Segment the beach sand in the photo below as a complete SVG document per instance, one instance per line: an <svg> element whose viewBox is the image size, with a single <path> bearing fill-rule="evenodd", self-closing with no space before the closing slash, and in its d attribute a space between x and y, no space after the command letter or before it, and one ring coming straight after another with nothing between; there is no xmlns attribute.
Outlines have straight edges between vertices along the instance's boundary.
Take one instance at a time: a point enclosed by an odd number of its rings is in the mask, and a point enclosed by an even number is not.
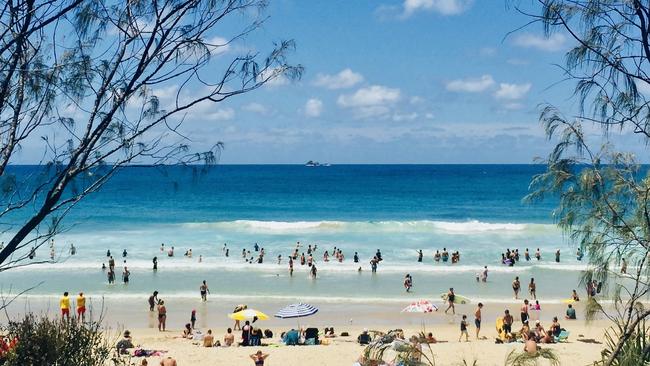
<svg viewBox="0 0 650 366"><path fill-rule="evenodd" d="M456 315L445 315L443 309L431 314L400 314L401 306L394 304L323 304L318 314L307 318L282 320L270 317L268 321L259 321L255 324L263 329L271 329L274 334L274 339L264 339L264 343L280 344L279 334L292 328L312 326L322 329L333 325L338 336L342 331L349 332L350 336L331 339L329 345L309 346L203 348L194 341L181 338L183 324L189 320L189 311L194 307L201 310L196 327L204 333L211 328L216 339L222 340L227 327L232 326L232 321L225 316L230 305L214 300L206 304L199 304L195 301L175 299L169 301L170 319L167 332L159 332L155 327L155 315L142 308L142 303L106 303L106 317L103 322L106 326L106 334L116 342L124 329L130 329L135 344L149 350L164 350L178 361L179 366L190 365L254 365L248 356L259 349L270 355L265 365L301 366L306 365L352 365L363 352L363 346L356 344L356 337L364 329L383 331L400 328L404 330L407 338L424 330L433 334L441 343L430 345L437 365L462 365L465 359L470 366L475 359L478 366L491 365L503 365L507 354L512 350L520 351L524 348L522 343L495 344L495 319L507 308L516 315L513 329L518 330L521 324L518 320L519 301L505 304L486 304L483 314L482 340L475 340L473 320L474 304L457 306ZM598 359L604 344L584 343L578 339L592 339L603 343L604 331L608 324L605 320L596 320L589 323L582 320L567 321L563 319L565 304L548 304L540 316L543 325L548 328L554 315L560 316L560 325L570 331L569 342L542 346L556 350L562 364L588 364ZM461 314L468 314L470 342L458 342ZM159 365L160 357L149 357L149 365ZM258 308L266 310L276 308L278 304L269 303ZM577 303L578 317L582 314L582 305ZM142 358L134 358L135 364L140 364ZM237 331L235 335L238 339L241 333Z"/></svg>
<svg viewBox="0 0 650 366"><path fill-rule="evenodd" d="M187 365L254 365L249 355L259 350L270 355L265 365L283 365L287 366L318 365L336 366L341 365L352 365L363 352L363 346L355 344L356 336L363 330L357 327L335 326L337 333L348 331L351 337L337 337L331 340L330 345L308 346L254 347L205 348L195 344L190 340L179 338L182 330L176 329L162 333L149 328L131 330L135 343L147 349L168 350L167 355L175 358L180 366ZM445 324L427 328L440 340L446 343L431 344L431 350L435 357L436 365L462 365L464 359L470 366L475 359L478 366L503 365L507 354L513 350L520 351L524 348L522 343L494 344L494 326L484 329L485 340L476 340L473 336L473 329L470 330L471 342L458 342L459 331L457 325ZM581 343L578 339L594 339L602 343L604 321L598 321L588 325L581 321L562 323L572 331L568 343L541 345L556 350L562 365L575 364L584 365L599 359L603 344ZM407 337L418 333L422 328L404 328ZM148 357L149 365L159 365L160 357ZM222 337L224 332L222 329L213 329L217 336ZM289 327L272 329L275 335ZM278 344L277 336L272 340L264 340Z"/></svg>

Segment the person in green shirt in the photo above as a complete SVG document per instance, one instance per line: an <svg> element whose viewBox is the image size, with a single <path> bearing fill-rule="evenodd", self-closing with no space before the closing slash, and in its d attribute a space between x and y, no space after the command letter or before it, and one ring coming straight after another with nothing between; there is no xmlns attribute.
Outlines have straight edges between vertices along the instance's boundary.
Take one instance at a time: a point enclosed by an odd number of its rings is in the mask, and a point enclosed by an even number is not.
<svg viewBox="0 0 650 366"><path fill-rule="evenodd" d="M572 306L572 304L569 304L567 309L565 318L568 320L575 320L576 318L576 314L575 310Z"/></svg>

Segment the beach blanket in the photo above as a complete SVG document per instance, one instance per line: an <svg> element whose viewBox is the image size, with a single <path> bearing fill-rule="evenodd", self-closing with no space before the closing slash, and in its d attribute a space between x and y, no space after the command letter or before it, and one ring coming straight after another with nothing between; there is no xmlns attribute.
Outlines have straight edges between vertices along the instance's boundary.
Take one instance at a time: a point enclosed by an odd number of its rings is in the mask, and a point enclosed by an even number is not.
<svg viewBox="0 0 650 366"><path fill-rule="evenodd" d="M139 348L133 351L133 356L136 357L146 357L159 356L163 356L168 351L160 350L147 350Z"/></svg>

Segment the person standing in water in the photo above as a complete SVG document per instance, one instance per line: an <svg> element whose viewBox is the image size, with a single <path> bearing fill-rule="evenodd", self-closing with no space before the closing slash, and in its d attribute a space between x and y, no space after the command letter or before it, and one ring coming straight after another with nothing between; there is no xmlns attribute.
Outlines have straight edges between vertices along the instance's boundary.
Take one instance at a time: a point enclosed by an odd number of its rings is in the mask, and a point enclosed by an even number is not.
<svg viewBox="0 0 650 366"><path fill-rule="evenodd" d="M353 257L353 259L354 263L358 263L359 261L359 257L357 252L356 251Z"/></svg>
<svg viewBox="0 0 650 366"><path fill-rule="evenodd" d="M527 248L526 247L524 254L525 259L526 261L530 261L531 258L530 257L529 249Z"/></svg>
<svg viewBox="0 0 650 366"><path fill-rule="evenodd" d="M555 260L558 264L560 261L560 249L558 249L555 254Z"/></svg>
<svg viewBox="0 0 650 366"><path fill-rule="evenodd" d="M406 274L404 281L404 287L406 290L406 292L410 292L410 290L412 287L412 279L410 275L411 274Z"/></svg>
<svg viewBox="0 0 650 366"><path fill-rule="evenodd" d="M514 298L517 299L518 299L518 295L520 290L520 283L518 275L512 283L512 286L514 294Z"/></svg>
<svg viewBox="0 0 650 366"><path fill-rule="evenodd" d="M123 270L123 274L122 275L124 284L128 284L129 282L129 280L130 272L126 266L125 266Z"/></svg>
<svg viewBox="0 0 650 366"><path fill-rule="evenodd" d="M60 307L62 319L70 321L70 300L68 294L68 292L64 292L63 297L61 297L60 302Z"/></svg>
<svg viewBox="0 0 650 366"><path fill-rule="evenodd" d="M209 289L207 285L206 280L203 280L201 285L200 286L200 292L202 301L206 302L207 300L207 293L209 293Z"/></svg>
<svg viewBox="0 0 650 366"><path fill-rule="evenodd" d="M418 250L418 262L421 263L423 259L423 254L422 250Z"/></svg>
<svg viewBox="0 0 650 366"><path fill-rule="evenodd" d="M447 294L447 298L448 306L446 310L445 309L445 313L446 315L451 308L453 314L455 315L455 305L454 307L455 296L454 289L452 288L450 288Z"/></svg>
<svg viewBox="0 0 650 366"><path fill-rule="evenodd" d="M154 291L152 295L148 298L149 309L152 313L154 311L155 305L158 301L158 291Z"/></svg>
<svg viewBox="0 0 650 366"><path fill-rule="evenodd" d="M291 257L289 257L289 273L291 277L293 274L294 269L293 266L293 258Z"/></svg>
<svg viewBox="0 0 650 366"><path fill-rule="evenodd" d="M534 281L534 278L531 278L531 280L528 286L529 293L531 297L535 300L536 300L536 285Z"/></svg>
<svg viewBox="0 0 650 366"><path fill-rule="evenodd" d="M154 257L153 258L153 270L156 271L157 271L158 260L156 256Z"/></svg>
<svg viewBox="0 0 650 366"><path fill-rule="evenodd" d="M538 261L541 260L541 253L539 248L537 248L535 255L535 256Z"/></svg>

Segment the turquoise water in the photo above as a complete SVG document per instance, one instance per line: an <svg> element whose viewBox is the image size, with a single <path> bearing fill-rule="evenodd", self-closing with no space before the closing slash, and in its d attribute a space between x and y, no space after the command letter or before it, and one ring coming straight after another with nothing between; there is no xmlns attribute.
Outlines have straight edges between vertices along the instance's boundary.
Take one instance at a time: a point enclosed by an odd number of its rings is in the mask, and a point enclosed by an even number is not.
<svg viewBox="0 0 650 366"><path fill-rule="evenodd" d="M65 290L72 292L83 291L94 296L144 298L155 288L167 297L197 298L201 280L208 280L214 299L232 301L270 298L319 302L403 302L413 298L434 298L451 286L464 295L489 301L504 301L511 298L510 282L518 275L524 284L533 276L538 284L538 297L547 302L558 302L576 288L582 293L578 283L579 274L587 265L575 259L575 250L552 223L553 201L531 207L522 203L532 176L543 170L543 166L523 165L347 165L324 167L247 165L243 166L217 166L205 173L198 174L187 168L162 168L133 167L121 171L98 193L86 198L66 219L67 231L55 237L55 249L60 261L5 272L0 275L2 287L26 288L42 280L44 284L30 292L30 296L56 296ZM309 279L307 267L296 261L294 277L288 275L287 258L299 240L305 253L308 244L319 246L314 257L318 270L318 279ZM118 284L108 286L102 264L107 263L106 250L111 251L117 262ZM241 256L242 249L252 250L256 242L267 252L264 264L247 264ZM460 264L434 263L432 253L443 248L461 253ZM507 248L519 248L523 260L513 267L500 265L500 256ZM334 247L341 248L346 257L343 263L323 262L323 250L331 252ZM131 272L130 285L119 284L124 249L128 250L127 265ZM384 257L376 275L371 274L369 260L378 248ZM524 262L523 251L542 249L542 261ZM401 281L407 272L414 277L414 293L405 294ZM490 269L488 284L476 283L475 276L485 265ZM15 174L26 176L39 167L13 167ZM159 250L162 243L177 250L172 259ZM51 249L44 247L37 252L36 260L48 257ZM554 263L553 254L559 248L562 252L562 263ZM159 258L158 272L152 272L151 261L154 256ZM72 242L77 248L77 254L69 257L67 250ZM417 263L417 252L424 250L424 262ZM194 258L185 258L182 253L191 248ZM358 252L360 263L352 263L353 252ZM228 258L222 249L225 242L231 251ZM284 257L277 265L277 255Z"/></svg>

